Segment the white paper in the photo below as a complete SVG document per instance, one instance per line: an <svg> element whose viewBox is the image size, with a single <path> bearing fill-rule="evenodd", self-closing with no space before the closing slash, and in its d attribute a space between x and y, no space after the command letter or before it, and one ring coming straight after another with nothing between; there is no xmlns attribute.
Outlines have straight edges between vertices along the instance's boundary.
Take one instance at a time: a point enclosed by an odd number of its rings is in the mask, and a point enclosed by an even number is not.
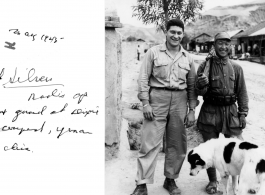
<svg viewBox="0 0 265 195"><path fill-rule="evenodd" d="M0 194L6 195L29 194L39 195L44 194L68 194L78 195L97 194L103 194L104 190L104 74L104 53L103 2L99 1L77 0L47 0L43 1L33 0L9 0L0 2L0 102Z"/></svg>

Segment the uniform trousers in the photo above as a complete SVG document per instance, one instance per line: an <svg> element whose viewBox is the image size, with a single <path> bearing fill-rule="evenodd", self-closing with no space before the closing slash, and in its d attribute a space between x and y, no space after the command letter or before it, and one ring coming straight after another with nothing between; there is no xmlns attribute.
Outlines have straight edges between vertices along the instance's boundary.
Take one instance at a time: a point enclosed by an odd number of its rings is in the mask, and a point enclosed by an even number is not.
<svg viewBox="0 0 265 195"><path fill-rule="evenodd" d="M144 183L151 184L154 182L154 174L158 156L162 144L163 136L166 130L166 147L165 152L164 175L168 178L174 179L178 178L179 174L187 152L187 138L184 123L184 119L187 113L187 91L185 90L174 91L162 89L152 88L151 87L149 103L153 109L154 117L152 121L145 119L144 120L141 133L141 146L138 154L137 165L137 176L136 181L137 185L144 184Z"/></svg>

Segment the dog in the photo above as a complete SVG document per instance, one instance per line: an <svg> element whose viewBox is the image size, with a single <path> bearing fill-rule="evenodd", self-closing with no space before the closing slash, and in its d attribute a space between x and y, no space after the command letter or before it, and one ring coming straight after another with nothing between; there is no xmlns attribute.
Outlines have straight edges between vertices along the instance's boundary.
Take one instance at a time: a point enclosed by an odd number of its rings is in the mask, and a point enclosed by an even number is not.
<svg viewBox="0 0 265 195"><path fill-rule="evenodd" d="M241 170L240 179L239 178L238 194L241 195L246 195L250 193L250 192L255 193L257 192L257 195L265 195L265 150L262 148L258 148L252 152L248 152L245 154L245 158L243 166Z"/></svg>
<svg viewBox="0 0 265 195"><path fill-rule="evenodd" d="M233 176L232 177L232 186L234 194L237 194L238 188L238 177L244 164L246 153L251 153L259 147L254 144L234 138L220 138L216 139L211 139L206 142L201 144L193 149L188 153L188 161L191 166L190 176L194 176L198 174L200 170L209 168L210 167L215 167L219 172L221 177L221 181L225 188L224 194L228 194L228 183L229 175ZM240 178L244 181L240 175Z"/></svg>

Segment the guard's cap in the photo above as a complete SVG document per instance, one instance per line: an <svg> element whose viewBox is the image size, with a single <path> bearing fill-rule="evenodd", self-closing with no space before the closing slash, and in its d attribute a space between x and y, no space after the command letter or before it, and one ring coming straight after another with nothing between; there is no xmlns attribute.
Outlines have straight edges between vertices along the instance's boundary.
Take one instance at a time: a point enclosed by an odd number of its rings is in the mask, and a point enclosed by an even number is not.
<svg viewBox="0 0 265 195"><path fill-rule="evenodd" d="M226 32L219 32L221 33L217 33L215 36L215 41L221 39L225 39L231 41L231 39L228 33Z"/></svg>

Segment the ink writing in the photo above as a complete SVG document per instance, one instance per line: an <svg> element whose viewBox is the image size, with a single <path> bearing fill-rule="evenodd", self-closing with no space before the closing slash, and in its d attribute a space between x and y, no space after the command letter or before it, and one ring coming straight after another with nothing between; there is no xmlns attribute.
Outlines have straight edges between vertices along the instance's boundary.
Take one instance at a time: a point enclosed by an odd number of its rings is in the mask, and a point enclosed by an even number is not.
<svg viewBox="0 0 265 195"><path fill-rule="evenodd" d="M84 117L88 116L87 115L92 113L98 115L98 112L100 111L96 110L86 110L80 109L75 109L71 114L73 115L78 114L84 114Z"/></svg>
<svg viewBox="0 0 265 195"><path fill-rule="evenodd" d="M70 128L66 129L64 127L62 128L57 127L57 131L59 131L60 132L58 136L57 137L58 139L63 135L67 133L71 133L86 134L93 134L91 132L87 132L83 130L75 130Z"/></svg>
<svg viewBox="0 0 265 195"><path fill-rule="evenodd" d="M26 151L31 151L29 148L25 147L25 143L24 145L23 143L24 147L19 147L17 143L15 143L10 147L6 146L4 147L4 151L12 150L21 151L25 150Z"/></svg>
<svg viewBox="0 0 265 195"><path fill-rule="evenodd" d="M64 39L63 37L59 38L58 38L55 36L51 36L43 34L40 39L41 40L45 42L48 41L50 41L51 44L53 42L54 43L58 42L58 39ZM37 37L37 34L29 32L25 32L24 35L27 37L31 38L32 41L35 41ZM9 29L9 32L13 32L13 34L19 35L22 33L18 30L20 29Z"/></svg>
<svg viewBox="0 0 265 195"><path fill-rule="evenodd" d="M18 110L14 113L16 113L16 115L13 119L12 122L15 122L20 114L36 114L34 115L38 114L43 115L43 113L47 108L47 106L43 106L42 110L37 112L30 111L24 110Z"/></svg>
<svg viewBox="0 0 265 195"><path fill-rule="evenodd" d="M9 81L4 84L3 85L4 88L15 88L32 87L38 87L49 86L56 85L60 85L64 86L61 84L55 84L43 85L39 85L19 86L21 85L13 86L5 86L8 84L12 85L13 84L30 83L34 82L35 83L48 83L52 81L52 78L49 78L45 76L40 76L42 77L35 76L35 72L36 72L34 68L32 68L28 71L27 75L23 78L22 78L19 76L17 76L17 68L15 68L15 72L13 77L10 77Z"/></svg>
<svg viewBox="0 0 265 195"><path fill-rule="evenodd" d="M58 92L58 89L54 89L51 93L50 95L42 95L38 97L36 97L35 93L31 93L30 98L29 96L28 101L33 100L43 99L47 99L53 97L64 98L65 96L65 94L62 94Z"/></svg>
<svg viewBox="0 0 265 195"><path fill-rule="evenodd" d="M53 111L49 114L57 114L62 112L65 111L65 110L68 105L68 103L66 103L62 109L56 112L57 111Z"/></svg>
<svg viewBox="0 0 265 195"><path fill-rule="evenodd" d="M86 92L83 94L78 93L73 96L73 100L74 99L78 98L78 104L82 102L80 101L82 101L84 97L87 97L87 92Z"/></svg>
<svg viewBox="0 0 265 195"><path fill-rule="evenodd" d="M39 129L35 128L25 128L21 127L9 126L5 126L1 127L1 130L4 131L19 131L18 135L20 135L24 132L28 131L35 132L43 132L46 121L45 121Z"/></svg>

